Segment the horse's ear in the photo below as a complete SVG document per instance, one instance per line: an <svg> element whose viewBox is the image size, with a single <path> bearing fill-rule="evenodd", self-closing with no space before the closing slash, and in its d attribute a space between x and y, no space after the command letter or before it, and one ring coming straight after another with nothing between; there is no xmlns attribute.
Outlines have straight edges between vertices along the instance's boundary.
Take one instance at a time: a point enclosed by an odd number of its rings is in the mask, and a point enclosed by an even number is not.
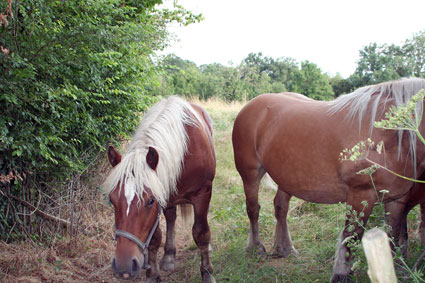
<svg viewBox="0 0 425 283"><path fill-rule="evenodd" d="M151 147L150 146L147 154L146 157L147 164L154 170L156 170L159 160L159 156L157 151L153 148Z"/></svg>
<svg viewBox="0 0 425 283"><path fill-rule="evenodd" d="M111 144L108 148L107 153L110 164L114 167L120 163L121 161L121 156L115 149Z"/></svg>

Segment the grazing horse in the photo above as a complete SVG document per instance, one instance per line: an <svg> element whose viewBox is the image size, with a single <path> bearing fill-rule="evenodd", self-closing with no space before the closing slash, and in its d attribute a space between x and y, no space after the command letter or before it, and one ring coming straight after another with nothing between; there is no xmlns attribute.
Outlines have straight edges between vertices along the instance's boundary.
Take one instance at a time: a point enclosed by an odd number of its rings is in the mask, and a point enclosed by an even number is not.
<svg viewBox="0 0 425 283"><path fill-rule="evenodd" d="M207 218L212 191L212 183L215 175L216 161L212 138L212 122L207 112L199 106L186 102L176 96L156 103L145 115L132 140L125 155L121 156L113 147L108 147L108 157L113 168L104 185L104 193L108 195L115 209L115 231L117 242L115 256L111 262L114 273L125 279L136 279L142 269L147 269L146 275L148 283L160 281L157 253L162 237L158 222L162 211L164 211L167 231L163 257L160 265L163 270L174 270L176 253L175 236L176 204L193 204L194 222L192 233L195 242L200 249L201 259L201 273L203 282L215 282L209 253L210 241L210 231Z"/></svg>
<svg viewBox="0 0 425 283"><path fill-rule="evenodd" d="M267 173L279 187L274 200L275 216L277 220L273 252L277 256L286 257L292 252L296 253L289 234L286 217L291 196L317 203L330 204L345 202L360 217L357 223L348 217L337 247L331 282L339 282L348 280L351 270L350 262L352 254L346 240L351 238L360 239L364 231L360 222L366 223L375 203L383 197L389 211L394 234L399 234L404 210L420 202L409 198L415 198L415 193L410 194L413 183L398 177L380 168L373 175L373 180L378 192L376 192L368 175L355 174L359 171L372 165L365 159L354 162L340 160L340 153L346 148L350 149L360 141L370 138L377 143L383 141L386 149L383 154L375 147L369 149L368 158L398 173L408 177L423 176L425 167L425 147L418 142L415 134L409 131L382 130L373 127L374 121L384 119L384 113L392 106L404 105L410 97L425 88L425 79L407 79L364 87L331 101L315 101L294 93L272 94L263 94L250 101L240 112L235 120L232 137L236 167L242 179L246 198L247 213L250 221L250 231L247 249L256 249L265 254L265 247L260 241L258 224L259 212L258 193L260 180ZM424 122L419 129L423 136L425 132ZM405 200L395 205L390 204L399 199ZM418 103L418 107L422 112L422 104ZM380 190L388 190L384 195ZM424 194L416 194L422 198Z"/></svg>

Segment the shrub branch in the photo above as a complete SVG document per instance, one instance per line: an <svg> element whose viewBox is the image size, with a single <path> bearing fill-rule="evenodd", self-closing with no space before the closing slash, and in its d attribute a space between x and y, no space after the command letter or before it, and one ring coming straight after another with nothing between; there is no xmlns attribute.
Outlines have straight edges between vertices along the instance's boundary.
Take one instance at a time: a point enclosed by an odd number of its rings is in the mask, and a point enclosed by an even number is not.
<svg viewBox="0 0 425 283"><path fill-rule="evenodd" d="M30 203L15 196L11 194L7 194L8 197L18 202L32 210L31 214L32 213L34 213L47 220L48 220L60 223L63 226L67 228L72 224L67 220L65 220L47 213L40 210L36 207Z"/></svg>

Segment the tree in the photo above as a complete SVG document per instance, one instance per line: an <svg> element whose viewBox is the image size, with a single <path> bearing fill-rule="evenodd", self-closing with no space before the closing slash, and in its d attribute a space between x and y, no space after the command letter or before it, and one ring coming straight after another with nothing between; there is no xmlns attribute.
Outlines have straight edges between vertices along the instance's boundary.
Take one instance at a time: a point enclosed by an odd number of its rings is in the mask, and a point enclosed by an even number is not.
<svg viewBox="0 0 425 283"><path fill-rule="evenodd" d="M411 39L407 39L404 44L402 48L403 53L407 58L409 69L409 74L418 77L425 77L425 30L414 35Z"/></svg>
<svg viewBox="0 0 425 283"><path fill-rule="evenodd" d="M263 57L262 52L255 54L256 53L251 53L242 61L241 65L245 65L248 67L255 68L258 74L265 73L271 78L270 82L273 86L272 89L276 92L281 92L293 88L293 82L292 80L294 72L295 74L298 70L298 65L296 61L291 58L283 57L275 59L270 57Z"/></svg>
<svg viewBox="0 0 425 283"><path fill-rule="evenodd" d="M300 71L295 73L293 78L294 82L293 88L291 90L305 95L313 99L320 100L329 100L334 98L334 93L330 84L328 78L320 69L317 65L308 61L304 61L301 63L301 67Z"/></svg>
<svg viewBox="0 0 425 283"><path fill-rule="evenodd" d="M362 78L361 85L374 84L385 81L399 78L400 76L396 71L394 59L399 56L394 52L398 49L394 46L386 46L388 45L379 46L375 43L371 43L363 48L360 52L360 58L357 63L357 67L355 72L358 76Z"/></svg>
<svg viewBox="0 0 425 283"><path fill-rule="evenodd" d="M412 76L421 77L425 77L425 31L423 31L406 40L402 47L393 44L391 45L379 45L375 43L372 43L360 50L360 58L357 63L357 67L355 73L354 73L356 81L355 86L358 87L365 85L377 83Z"/></svg>
<svg viewBox="0 0 425 283"><path fill-rule="evenodd" d="M354 90L353 83L350 79L345 79L338 73L337 75L329 79L329 81L332 87L335 97L337 97L342 94L346 94L349 93Z"/></svg>

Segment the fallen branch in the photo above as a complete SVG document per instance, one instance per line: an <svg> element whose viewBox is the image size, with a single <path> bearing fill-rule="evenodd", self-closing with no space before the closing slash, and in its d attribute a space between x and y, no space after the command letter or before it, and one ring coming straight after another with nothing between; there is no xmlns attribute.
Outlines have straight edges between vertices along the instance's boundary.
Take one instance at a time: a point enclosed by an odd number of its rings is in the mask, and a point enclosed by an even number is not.
<svg viewBox="0 0 425 283"><path fill-rule="evenodd" d="M36 207L30 203L15 196L11 194L7 194L8 196L9 197L27 207L32 210L32 213L34 213L47 220L48 220L60 223L63 226L67 228L71 225L70 221L62 219L47 213L40 210Z"/></svg>

